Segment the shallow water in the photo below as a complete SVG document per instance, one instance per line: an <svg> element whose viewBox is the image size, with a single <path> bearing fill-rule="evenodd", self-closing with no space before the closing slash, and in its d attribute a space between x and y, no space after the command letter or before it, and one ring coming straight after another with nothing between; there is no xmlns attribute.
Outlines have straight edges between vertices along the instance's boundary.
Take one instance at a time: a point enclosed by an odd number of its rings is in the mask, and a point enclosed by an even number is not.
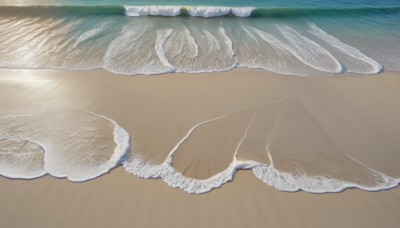
<svg viewBox="0 0 400 228"><path fill-rule="evenodd" d="M120 160L127 152L129 145L129 134L117 125L112 120L78 109L62 109L39 114L24 116L7 116L0 118L0 163L1 161L0 171L1 175L8 177L15 178L28 179L40 177L46 174L61 178L67 178L72 181L85 181L99 176L107 172L112 168L119 164Z"/></svg>
<svg viewBox="0 0 400 228"><path fill-rule="evenodd" d="M238 1L213 1L212 5L204 1L183 2L175 1L138 1L132 6L132 1L32 1L21 3L1 1L0 12L0 67L9 68L43 68L77 70L84 70L102 68L115 73L129 75L181 72L198 73L203 72L224 71L237 67L259 68L278 73L297 75L310 75L326 72L337 74L349 72L368 74L378 73L385 69L399 69L400 47L400 4L396 1L385 1L378 4L366 0L358 1L304 1L300 4L295 1L284 2L286 3L257 1L242 3Z"/></svg>

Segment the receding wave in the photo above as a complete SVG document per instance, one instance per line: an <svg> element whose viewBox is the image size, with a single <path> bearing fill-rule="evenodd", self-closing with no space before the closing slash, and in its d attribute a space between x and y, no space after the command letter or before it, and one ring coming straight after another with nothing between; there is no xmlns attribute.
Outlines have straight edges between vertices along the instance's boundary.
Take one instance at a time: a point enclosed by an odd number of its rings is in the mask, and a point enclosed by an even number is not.
<svg viewBox="0 0 400 228"><path fill-rule="evenodd" d="M62 109L33 115L6 116L0 118L0 175L12 178L27 179L36 178L48 174L60 178L68 178L69 180L78 182L93 179L107 172L118 164L126 153L129 147L129 134L112 120L102 116L79 109Z"/></svg>
<svg viewBox="0 0 400 228"><path fill-rule="evenodd" d="M140 178L160 178L169 185L193 194L200 194L208 192L232 180L238 170L251 170L255 176L267 184L283 191L297 191L302 190L313 193L337 192L354 187L370 191L374 191L396 187L400 183L399 175L388 175L372 168L345 153L333 142L325 131L311 115L295 95L290 94L277 100L228 112L218 117L205 120L193 126L175 145L161 164L154 164L138 152L139 148L130 146L131 140L133 145L140 144L137 138L132 138L124 129L109 118L79 109L67 108L37 114L0 117L0 175L11 178L26 179L38 178L47 174L77 182L89 180L101 176L120 164L128 172Z"/></svg>
<svg viewBox="0 0 400 228"><path fill-rule="evenodd" d="M163 163L154 165L132 150L132 156L123 162L124 168L129 172L141 178L160 178L169 185L184 190L185 192L199 194L208 192L232 180L238 170L252 170L255 176L267 184L280 190L292 192L302 190L313 193L339 192L347 188L359 188L364 190L373 191L395 187L399 184L400 179L396 177L391 177L373 169L344 153L331 141L324 131L315 121L295 96L290 95L282 99L257 106L234 110L218 117L204 121L193 126L171 151ZM209 169L222 161L215 161L215 153L219 154L223 153L222 148L229 148L231 160L225 167L202 177L193 172L189 174L188 170L193 166L197 167L197 174L200 170ZM195 157L195 161L184 159L179 159L180 153ZM291 112L292 107L297 109L296 113ZM308 130L304 132L304 125L307 125ZM301 141L301 147L296 143ZM195 153L197 149L201 155ZM196 145L200 148L190 147Z"/></svg>
<svg viewBox="0 0 400 228"><path fill-rule="evenodd" d="M73 15L73 14L82 15L99 15L144 16L183 16L214 17L225 16L248 17L256 17L285 18L309 16L316 16L323 17L347 15L347 16L354 15L392 14L400 13L400 7L374 7L352 8L268 8L246 7L211 6L134 6L112 5L86 6L57 6L53 5L47 6L36 5L34 6L0 6L0 13L4 14L19 13L37 14L44 13L53 13Z"/></svg>

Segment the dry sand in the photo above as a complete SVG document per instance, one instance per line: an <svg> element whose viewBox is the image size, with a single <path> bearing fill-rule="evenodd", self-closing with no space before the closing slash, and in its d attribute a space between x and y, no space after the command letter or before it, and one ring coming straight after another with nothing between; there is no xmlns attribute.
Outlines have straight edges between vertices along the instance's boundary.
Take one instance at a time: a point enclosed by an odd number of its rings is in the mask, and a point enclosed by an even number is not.
<svg viewBox="0 0 400 228"><path fill-rule="evenodd" d="M77 72L45 70L0 70L0 115L36 113L61 107L77 107L114 119L132 135L133 149L155 164L161 163L176 144L195 124L224 115L234 110L260 106L265 103L276 102L291 97L278 114L268 108L262 111L278 119L278 129L273 157L275 165L284 170L291 167L284 159L291 156L311 173L321 172L321 166L339 177L347 178L348 173L341 173L341 167L347 164L340 155L333 159L340 164L319 164L323 156L329 156L331 148L338 149L328 143L338 144L340 149L361 160L371 167L398 178L400 173L400 101L400 76L398 72L388 72L380 75L335 77L329 76L307 77L296 77L277 75L256 70L238 69L228 72L192 75L178 74L155 76L123 77L102 71ZM119 168L95 180L83 183L74 183L49 177L28 181L0 178L0 220L3 227L108 227L113 226L180 227L394 227L398 223L400 192L399 188L377 192L369 192L353 189L333 194L287 193L279 191L261 182L250 171L242 171L237 174L234 181L206 194L196 196L168 186L160 180L142 180ZM194 135L193 140L176 152L175 167L189 177L206 178L225 169L232 159L232 146L239 138L217 133L218 138L207 139L210 144L197 145L199 141L209 138L207 133L219 131L221 122L206 127ZM301 148L303 153L281 149L278 135L295 136L298 129L308 131L298 144L290 145L285 148ZM242 122L248 121L249 114L245 111L226 120L221 124L231 127L229 131L234 135L243 130ZM238 155L269 163L268 158L256 154L244 153ZM328 148L323 154L311 149L307 139L319 148ZM320 135L324 132L330 136L330 141ZM312 159L302 160L302 153ZM310 113L306 113L301 107L306 107ZM215 155L215 148L222 152Z"/></svg>

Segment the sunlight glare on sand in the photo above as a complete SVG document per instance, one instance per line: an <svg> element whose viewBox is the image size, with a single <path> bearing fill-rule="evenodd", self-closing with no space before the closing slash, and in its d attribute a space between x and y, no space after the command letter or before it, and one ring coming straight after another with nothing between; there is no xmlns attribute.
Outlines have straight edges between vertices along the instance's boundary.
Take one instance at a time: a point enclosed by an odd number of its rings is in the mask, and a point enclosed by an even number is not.
<svg viewBox="0 0 400 228"><path fill-rule="evenodd" d="M43 75L39 75L35 72L31 70L19 70L17 74L13 73L13 75L7 75L0 77L0 83L11 84L23 86L28 87L38 87L48 85L55 83L51 79L47 77L43 77Z"/></svg>

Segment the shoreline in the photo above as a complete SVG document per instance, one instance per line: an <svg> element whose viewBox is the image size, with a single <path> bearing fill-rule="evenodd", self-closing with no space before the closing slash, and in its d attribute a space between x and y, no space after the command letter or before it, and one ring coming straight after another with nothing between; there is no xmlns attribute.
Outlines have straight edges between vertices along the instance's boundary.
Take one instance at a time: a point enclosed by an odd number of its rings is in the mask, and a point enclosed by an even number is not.
<svg viewBox="0 0 400 228"><path fill-rule="evenodd" d="M321 138L321 132L327 131L331 140L340 144L340 148L351 156L360 159L372 168L398 178L398 144L396 138L400 105L397 101L400 94L400 72L391 71L376 75L312 76L303 77L278 75L260 70L238 68L227 72L198 74L170 74L166 75L122 77L102 70L83 71L27 70L0 69L0 116L15 114L31 114L59 108L80 108L111 119L127 130L133 139L132 148L137 149L146 160L160 165L174 147L192 127L201 122L221 116L230 111L248 107L258 107L264 103L280 100L293 93L300 97L303 106L298 106L297 100L289 103L278 113L274 107L262 109L261 116L268 113L269 119L260 119L257 126L268 123L263 120L280 118L275 146L271 153L276 167L287 171L290 159L299 159L293 165L305 168L308 173L315 174L329 172L337 177L350 178L353 171L352 164L337 152L333 151L336 157L329 157L330 150L321 155L319 148L334 148L326 138ZM182 227L226 226L241 227L245 226L302 227L358 227L395 226L400 208L396 203L400 198L400 189L396 187L376 192L349 189L333 194L312 194L302 191L289 193L278 190L264 183L247 170L237 172L233 180L209 193L193 196L157 180L140 179L118 167L97 178L87 182L75 183L47 176L29 181L14 180L0 177L3 192L0 200L10 207L2 209L1 218L7 227L57 225L81 227L119 225ZM247 123L249 114L244 113L233 117L222 125L208 126L195 134L192 140L174 154L176 169L189 177L205 178L222 170L231 162L232 152L228 144L236 145ZM291 144L284 150L280 150L283 136L293 138L297 129L307 130L303 139L307 144ZM206 135L216 133L214 141L207 141L210 147L206 154L195 143L207 139ZM251 159L268 163L268 158L256 153L239 153L240 158ZM228 132L238 136L219 136L220 126L233 126ZM299 152L310 160L301 160L292 148L305 148ZM211 160L203 160L214 154L212 147L220 148L220 153ZM301 107L306 107L313 117L309 118ZM322 162L325 155L335 163ZM309 147L311 142L318 150ZM146 219L152 215L156 219Z"/></svg>
<svg viewBox="0 0 400 228"><path fill-rule="evenodd" d="M51 71L60 73L61 72L89 73L99 73L106 74L123 77L155 77L175 75L194 75L217 74L226 73L239 70L240 71L259 71L265 74L275 75L279 76L288 77L319 77L323 76L336 77L369 77L379 75L387 74L387 73L391 74L400 72L400 69L387 69L383 68L380 72L363 74L365 73L348 72L346 71L338 73L320 71L320 72L313 74L306 75L290 74L275 72L262 68L255 68L247 66L239 66L237 65L232 68L227 69L218 71L202 72L165 72L154 74L134 74L132 75L112 72L104 68L81 69L74 70L59 68L61 69L51 68L20 68L4 67L0 67L0 71L47 71L51 72Z"/></svg>
<svg viewBox="0 0 400 228"><path fill-rule="evenodd" d="M400 188L375 192L368 192L355 189L350 189L340 193L320 194L311 194L304 192L288 193L277 190L262 183L254 178L252 174L246 171L239 172L234 181L209 193L195 196L185 193L178 189L172 188L159 180L145 180L134 177L119 168L106 175L93 181L75 184L65 180L46 177L32 181L12 181L0 178L3 193L2 202L8 205L7 209L2 209L2 221L7 227L36 226L85 227L90 226L102 227L130 225L134 226L193 227L215 226L226 227L241 227L245 226L256 227L262 226L285 227L308 227L312 226L321 227L362 227L393 226L398 222L398 214L400 210L396 203L400 198Z"/></svg>

